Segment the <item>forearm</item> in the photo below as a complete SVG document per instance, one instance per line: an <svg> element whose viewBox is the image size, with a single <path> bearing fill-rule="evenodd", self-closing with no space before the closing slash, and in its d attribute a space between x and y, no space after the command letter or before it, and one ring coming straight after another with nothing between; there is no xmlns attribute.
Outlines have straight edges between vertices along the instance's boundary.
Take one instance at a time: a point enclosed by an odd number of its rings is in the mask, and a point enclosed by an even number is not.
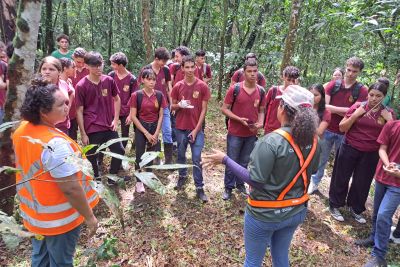
<svg viewBox="0 0 400 267"><path fill-rule="evenodd" d="M252 181L250 177L250 172L245 168L240 165L227 156L226 155L223 159L222 163L226 165L226 167L230 169L237 178L248 184L254 188L259 189L263 189L263 184L258 182Z"/></svg>
<svg viewBox="0 0 400 267"><path fill-rule="evenodd" d="M347 107L339 107L327 104L326 107L329 110L333 113L337 114L342 116L348 112L349 108Z"/></svg>
<svg viewBox="0 0 400 267"><path fill-rule="evenodd" d="M265 110L261 110L258 114L258 118L257 123L263 124L264 122L265 114Z"/></svg>
<svg viewBox="0 0 400 267"><path fill-rule="evenodd" d="M135 115L132 119L133 122L137 129L142 132L145 136L150 133L143 127L143 126L136 116Z"/></svg>
<svg viewBox="0 0 400 267"><path fill-rule="evenodd" d="M390 162L386 151L386 147L382 147L382 145L379 150L379 156L383 163L385 167L389 166Z"/></svg>
<svg viewBox="0 0 400 267"><path fill-rule="evenodd" d="M79 107L77 110L76 118L77 120L78 126L80 130L81 135L86 135L86 133L84 127L83 112L82 107Z"/></svg>
<svg viewBox="0 0 400 267"><path fill-rule="evenodd" d="M241 118L233 113L229 108L223 107L222 106L221 111L222 113L230 119L236 120L237 121L241 121Z"/></svg>
<svg viewBox="0 0 400 267"><path fill-rule="evenodd" d="M163 116L163 108L160 108L160 112L158 120L155 134L157 135L155 136L158 136L160 132L162 126Z"/></svg>
<svg viewBox="0 0 400 267"><path fill-rule="evenodd" d="M88 220L94 216L94 215L87 201L85 193L82 187L81 186L77 186L73 189L68 191L69 192L64 192L64 194L68 201L74 209L76 209L79 213L81 215L86 219L84 220Z"/></svg>
<svg viewBox="0 0 400 267"><path fill-rule="evenodd" d="M121 105L121 101L118 97L118 99L114 101L114 120L117 121L118 121L120 112Z"/></svg>
<svg viewBox="0 0 400 267"><path fill-rule="evenodd" d="M341 132L347 132L349 130L359 117L352 114L351 116L347 118L345 116L339 124L339 128Z"/></svg>
<svg viewBox="0 0 400 267"><path fill-rule="evenodd" d="M0 78L0 90L6 90L7 88L7 83L5 81L4 82L2 78Z"/></svg>

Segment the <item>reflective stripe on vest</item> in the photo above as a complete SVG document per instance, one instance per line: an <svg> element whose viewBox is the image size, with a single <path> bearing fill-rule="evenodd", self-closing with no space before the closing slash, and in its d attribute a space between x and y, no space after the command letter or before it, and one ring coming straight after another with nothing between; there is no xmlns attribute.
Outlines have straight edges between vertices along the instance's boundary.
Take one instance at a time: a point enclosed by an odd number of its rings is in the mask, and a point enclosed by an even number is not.
<svg viewBox="0 0 400 267"><path fill-rule="evenodd" d="M302 153L300 149L297 144L295 144L293 139L291 135L285 131L277 128L274 132L284 137L289 143L293 148L299 160L300 169L294 177L286 187L282 191L279 195L276 200L255 200L248 197L248 204L253 207L264 208L282 208L300 205L308 201L309 197L307 193L308 180L307 175L307 169L316 151L318 139L314 136L312 147L305 161ZM298 198L284 199L287 194L293 187L297 182L300 175L302 176L304 187L303 195Z"/></svg>

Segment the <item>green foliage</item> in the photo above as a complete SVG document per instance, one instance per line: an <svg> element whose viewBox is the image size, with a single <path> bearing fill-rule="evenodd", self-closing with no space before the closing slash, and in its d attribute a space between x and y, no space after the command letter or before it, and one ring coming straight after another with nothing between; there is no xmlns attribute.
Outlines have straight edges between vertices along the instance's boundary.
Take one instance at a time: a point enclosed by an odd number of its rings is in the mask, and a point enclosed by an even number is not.
<svg viewBox="0 0 400 267"><path fill-rule="evenodd" d="M21 170L13 167L7 166L1 166L0 169L0 173L5 172L5 173L10 175L11 174L19 172L21 172Z"/></svg>
<svg viewBox="0 0 400 267"><path fill-rule="evenodd" d="M102 151L100 152L104 154L118 159L130 162L135 162L135 158L134 160L133 158L122 155L115 153L107 151Z"/></svg>
<svg viewBox="0 0 400 267"><path fill-rule="evenodd" d="M166 193L166 189L165 187L157 177L154 173L150 172L139 172L137 171L133 173L138 178L146 185L153 190L161 195L163 195Z"/></svg>
<svg viewBox="0 0 400 267"><path fill-rule="evenodd" d="M113 237L106 237L103 242L103 243L97 250L97 258L99 259L108 260L118 256L118 252L116 248L116 243L118 240L117 238Z"/></svg>
<svg viewBox="0 0 400 267"><path fill-rule="evenodd" d="M82 148L82 154L85 155L86 155L88 151L89 151L93 148L97 146L96 144L90 144Z"/></svg>
<svg viewBox="0 0 400 267"><path fill-rule="evenodd" d="M0 124L0 133L5 131L7 129L14 127L20 123L20 121L10 121L12 122L7 122Z"/></svg>
<svg viewBox="0 0 400 267"><path fill-rule="evenodd" d="M23 238L27 238L34 237L35 235L22 229L22 226L18 225L14 218L12 216L8 216L0 210L0 230L1 236L7 248L11 249L15 249L19 244L22 240Z"/></svg>
<svg viewBox="0 0 400 267"><path fill-rule="evenodd" d="M125 137L120 137L122 138L118 138L112 139L110 140L105 143L104 142L101 146L100 145L96 151L96 153L98 153L107 148L111 145L119 142L127 141L131 141L131 138Z"/></svg>
<svg viewBox="0 0 400 267"><path fill-rule="evenodd" d="M149 152L145 152L141 157L141 162L139 164L140 168L141 168L155 159L159 156L160 152L155 152L151 151Z"/></svg>
<svg viewBox="0 0 400 267"><path fill-rule="evenodd" d="M164 170L179 169L192 167L196 167L195 165L189 164L165 164L163 165L156 165L146 166L146 168L153 169Z"/></svg>

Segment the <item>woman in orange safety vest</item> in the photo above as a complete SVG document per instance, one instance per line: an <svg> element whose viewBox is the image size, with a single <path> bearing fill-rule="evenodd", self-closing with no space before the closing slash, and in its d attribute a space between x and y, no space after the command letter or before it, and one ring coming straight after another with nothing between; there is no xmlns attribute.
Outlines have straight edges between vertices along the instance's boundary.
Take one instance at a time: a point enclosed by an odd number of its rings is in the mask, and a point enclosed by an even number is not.
<svg viewBox="0 0 400 267"><path fill-rule="evenodd" d="M24 226L31 232L44 237L39 239L32 238L32 266L72 266L75 248L82 224L85 220L91 235L95 233L98 226L97 220L91 209L99 202L97 193L93 190L89 183L92 178L87 176L80 171L78 167L65 161L65 159L73 154L81 155L81 149L74 141L61 131L55 128L56 124L65 121L68 114L68 96L54 84L49 83L41 78L35 78L26 93L21 110L21 115L24 120L13 134L13 141L16 158L16 167L23 170L16 175L17 193L20 203L20 213L23 219ZM37 139L32 143L28 138Z"/></svg>

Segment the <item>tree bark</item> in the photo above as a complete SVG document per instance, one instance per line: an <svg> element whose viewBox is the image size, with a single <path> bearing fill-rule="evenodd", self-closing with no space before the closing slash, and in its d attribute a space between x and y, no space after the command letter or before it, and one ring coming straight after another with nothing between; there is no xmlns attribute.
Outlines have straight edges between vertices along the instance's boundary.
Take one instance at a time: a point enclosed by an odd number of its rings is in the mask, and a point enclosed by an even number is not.
<svg viewBox="0 0 400 267"><path fill-rule="evenodd" d="M46 0L46 7L45 12L46 10L45 25L45 42L46 50L47 54L51 54L54 50L54 40L52 18L52 0Z"/></svg>
<svg viewBox="0 0 400 267"><path fill-rule="evenodd" d="M181 12L179 24L180 25L179 27L178 44L179 46L181 43L181 42L183 27L184 11L185 4L184 6L185 0L181 0Z"/></svg>
<svg viewBox="0 0 400 267"><path fill-rule="evenodd" d="M14 0L1 0L0 3L0 13L1 11L0 21L1 39L6 43L12 41L14 37L15 33L15 29L16 7L15 9L16 1Z"/></svg>
<svg viewBox="0 0 400 267"><path fill-rule="evenodd" d="M296 37L298 29L300 17L301 4L302 0L293 0L292 3L291 17L290 17L288 33L287 37L286 37L284 53L281 65L281 72L286 66L290 66L295 49L295 47Z"/></svg>
<svg viewBox="0 0 400 267"><path fill-rule="evenodd" d="M62 2L62 6L63 22L63 33L69 36L69 30L68 17L67 0L63 0Z"/></svg>
<svg viewBox="0 0 400 267"><path fill-rule="evenodd" d="M145 45L146 51L146 62L150 62L152 55L152 41L151 37L150 20L150 0L142 0L142 15L143 33L143 37Z"/></svg>
<svg viewBox="0 0 400 267"><path fill-rule="evenodd" d="M9 84L5 109L5 122L19 120L20 118L20 109L27 89L33 74L38 34L41 12L41 1L35 0L24 0L19 3L18 13L16 27L16 35L14 39L14 54L9 62L8 69ZM15 166L15 159L11 138L12 130L8 129L1 135L0 150L0 166ZM12 189L1 192L0 197L0 209L8 214L12 214L13 210L13 201L15 193L15 186ZM15 176L0 173L0 188L11 185L15 183Z"/></svg>
<svg viewBox="0 0 400 267"><path fill-rule="evenodd" d="M114 8L114 4L113 0L110 0L109 6L110 8L109 27L108 25L108 57L107 61L111 56L112 49L113 31L113 26Z"/></svg>
<svg viewBox="0 0 400 267"><path fill-rule="evenodd" d="M230 0L229 3L230 8L232 11L227 24L226 42L226 46L230 48L232 45L232 40L233 26L235 22L237 17L240 0Z"/></svg>
<svg viewBox="0 0 400 267"><path fill-rule="evenodd" d="M206 1L207 0L202 0L201 4L198 10L197 11L196 15L191 26L191 28L188 34L183 42L183 45L188 46L188 45L190 42L193 35L195 29L201 16L201 14L204 8Z"/></svg>
<svg viewBox="0 0 400 267"><path fill-rule="evenodd" d="M220 32L221 36L220 41L220 63L219 68L218 89L218 95L217 99L219 102L222 98L222 91L224 76L224 67L225 47L225 35L227 27L228 15L228 0L223 0L223 24Z"/></svg>

